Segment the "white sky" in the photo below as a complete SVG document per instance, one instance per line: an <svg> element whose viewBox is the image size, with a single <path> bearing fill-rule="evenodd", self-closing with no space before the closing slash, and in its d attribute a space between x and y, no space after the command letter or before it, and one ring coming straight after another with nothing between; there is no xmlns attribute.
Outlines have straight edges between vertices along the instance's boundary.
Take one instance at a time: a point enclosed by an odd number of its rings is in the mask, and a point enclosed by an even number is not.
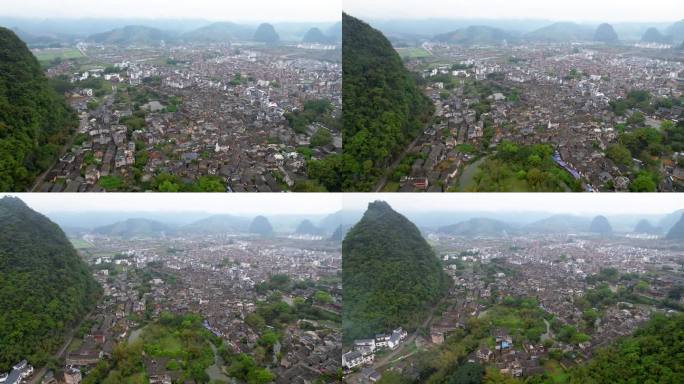
<svg viewBox="0 0 684 384"><path fill-rule="evenodd" d="M103 211L140 212L205 212L213 214L262 214L267 215L290 214L329 214L342 209L341 195L333 193L295 194L273 193L244 193L238 194L216 193L90 193L75 194L66 193L60 194L22 193L18 194L6 194L18 197L33 209L41 213Z"/></svg>
<svg viewBox="0 0 684 384"><path fill-rule="evenodd" d="M56 194L23 193L10 195L17 196L34 209L42 213L102 211L143 212L205 212L213 214L225 213L238 215L253 214L327 214L342 210L365 210L369 202L377 200L387 201L394 209L403 212L437 212L441 211L490 212L542 212L576 214L668 214L684 207L684 197L679 194L650 194L526 193L463 193L430 194L424 193L409 194L397 193L320 193L278 194L244 193L240 194L182 193L167 194L161 193L116 193Z"/></svg>
<svg viewBox="0 0 684 384"><path fill-rule="evenodd" d="M625 194L607 193L603 194L577 193L476 193L465 194L455 193L436 194L430 193L412 194L390 193L375 194L344 194L344 210L365 210L369 202L377 200L387 201L396 211L405 212L475 211L496 212L541 212L575 214L668 214L684 207L684 196L677 194L654 193L646 194Z"/></svg>
<svg viewBox="0 0 684 384"><path fill-rule="evenodd" d="M343 0L343 10L353 16L364 19L410 19L443 18L463 19L474 18L499 19L547 19L552 20L608 22L625 21L676 21L684 18L684 0L564 0L560 1L554 0Z"/></svg>
<svg viewBox="0 0 684 384"><path fill-rule="evenodd" d="M88 17L109 18L154 18L190 19L195 18L212 20L243 21L337 21L341 18L342 0L0 0L0 16L51 18L84 18Z"/></svg>

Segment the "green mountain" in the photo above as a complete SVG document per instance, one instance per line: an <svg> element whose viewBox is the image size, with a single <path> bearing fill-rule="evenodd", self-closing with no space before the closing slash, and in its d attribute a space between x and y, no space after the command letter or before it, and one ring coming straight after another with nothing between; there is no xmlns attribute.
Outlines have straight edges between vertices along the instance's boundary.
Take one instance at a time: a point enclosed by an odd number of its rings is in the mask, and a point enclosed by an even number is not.
<svg viewBox="0 0 684 384"><path fill-rule="evenodd" d="M665 34L671 37L673 43L676 45L682 44L684 41L684 19L674 23L666 28Z"/></svg>
<svg viewBox="0 0 684 384"><path fill-rule="evenodd" d="M364 338L402 326L408 329L414 329L419 326L449 287L449 280L433 250L423 237L415 225L384 202L377 201L370 204L362 218L347 234L342 245L342 276L344 289L343 296L344 305L342 310L344 339L348 341L358 338Z"/></svg>
<svg viewBox="0 0 684 384"><path fill-rule="evenodd" d="M318 28L313 27L305 35L302 40L303 43L314 43L325 44L331 42L331 38L328 37Z"/></svg>
<svg viewBox="0 0 684 384"><path fill-rule="evenodd" d="M540 41L553 42L587 41L592 40L593 32L590 28L571 22L558 22L531 32L525 35L527 39Z"/></svg>
<svg viewBox="0 0 684 384"><path fill-rule="evenodd" d="M638 222L636 226L635 225L634 233L647 234L656 234L660 233L660 229L654 226L647 220L643 219Z"/></svg>
<svg viewBox="0 0 684 384"><path fill-rule="evenodd" d="M74 130L78 123L76 115L67 105L63 97L54 91L44 74L40 65L24 43L11 30L0 27L0 191L23 191L28 189L38 174L49 168L58 157L60 150Z"/></svg>
<svg viewBox="0 0 684 384"><path fill-rule="evenodd" d="M603 23L597 27L594 36L594 41L602 42L609 44L614 44L619 42L618 36L611 24Z"/></svg>
<svg viewBox="0 0 684 384"><path fill-rule="evenodd" d="M136 44L139 45L159 45L163 41L169 41L175 38L175 34L146 26L132 25L134 26L127 26L109 31L92 35L88 39L88 41L101 44L126 45Z"/></svg>
<svg viewBox="0 0 684 384"><path fill-rule="evenodd" d="M199 220L190 224L184 226L180 228L180 232L185 233L192 233L215 234L244 232L249 226L250 221L244 218L229 215L214 215L207 218Z"/></svg>
<svg viewBox="0 0 684 384"><path fill-rule="evenodd" d="M518 232L515 228L504 222L497 220L485 218L474 218L452 225L442 227L438 229L439 233L461 236L505 236Z"/></svg>
<svg viewBox="0 0 684 384"><path fill-rule="evenodd" d="M326 35L330 36L333 40L337 42L341 41L342 37L342 24L341 22L337 22L328 28L326 32Z"/></svg>
<svg viewBox="0 0 684 384"><path fill-rule="evenodd" d="M606 217L599 215L594 218L591 223L589 228L589 232L603 236L612 236L613 232L612 228L609 222Z"/></svg>
<svg viewBox="0 0 684 384"><path fill-rule="evenodd" d="M432 114L434 109L429 99L423 95L412 74L407 71L400 57L385 36L362 21L343 13L343 136L344 156L340 161L339 169L335 170L344 191L371 191L385 169L422 130Z"/></svg>
<svg viewBox="0 0 684 384"><path fill-rule="evenodd" d="M683 213L680 219L669 231L666 237L669 240L675 240L684 241L684 215Z"/></svg>
<svg viewBox="0 0 684 384"><path fill-rule="evenodd" d="M28 357L30 363L37 365L44 364L53 352L61 346L65 334L70 327L75 326L94 306L102 290L92 277L88 268L59 227L44 216L32 210L18 198L4 197L0 202L0 288L0 372L6 372L11 365Z"/></svg>
<svg viewBox="0 0 684 384"><path fill-rule="evenodd" d="M254 34L254 40L258 42L262 42L268 44L277 44L279 41L279 36L272 25L267 23L261 23Z"/></svg>
<svg viewBox="0 0 684 384"><path fill-rule="evenodd" d="M511 41L514 37L503 30L487 26L470 26L466 28L455 30L455 31L435 36L434 40L447 43L465 45L473 45L477 44L484 45L492 45L501 44L508 41Z"/></svg>
<svg viewBox="0 0 684 384"><path fill-rule="evenodd" d="M181 36L182 39L187 41L206 42L226 42L251 39L254 33L253 29L248 27L230 22L217 22L186 33Z"/></svg>
<svg viewBox="0 0 684 384"><path fill-rule="evenodd" d="M684 213L684 209L680 209L673 212L663 217L657 224L661 228L666 232L668 232L680 219Z"/></svg>
<svg viewBox="0 0 684 384"><path fill-rule="evenodd" d="M320 236L324 234L324 231L320 228L316 227L310 220L303 220L296 229L295 233L301 235L307 235Z"/></svg>
<svg viewBox="0 0 684 384"><path fill-rule="evenodd" d="M536 233L565 233L563 234L583 232L589 227L590 221L585 218L569 215L555 215L526 225L524 229L529 232Z"/></svg>
<svg viewBox="0 0 684 384"><path fill-rule="evenodd" d="M346 225L339 225L334 231L330 238L328 239L331 241L338 242L342 242L343 240L350 228L350 226Z"/></svg>
<svg viewBox="0 0 684 384"><path fill-rule="evenodd" d="M269 236L273 235L273 229L269 221L266 217L262 216L258 216L254 218L249 227L249 232L253 234L257 234L263 236Z"/></svg>
<svg viewBox="0 0 684 384"><path fill-rule="evenodd" d="M120 222L96 228L93 231L94 233L107 236L111 236L127 238L136 237L156 237L164 235L174 231L174 229L157 221L139 218L133 218Z"/></svg>
<svg viewBox="0 0 684 384"><path fill-rule="evenodd" d="M668 43L669 41L668 37L662 34L658 29L654 28L650 28L646 30L641 39L642 42L655 43Z"/></svg>

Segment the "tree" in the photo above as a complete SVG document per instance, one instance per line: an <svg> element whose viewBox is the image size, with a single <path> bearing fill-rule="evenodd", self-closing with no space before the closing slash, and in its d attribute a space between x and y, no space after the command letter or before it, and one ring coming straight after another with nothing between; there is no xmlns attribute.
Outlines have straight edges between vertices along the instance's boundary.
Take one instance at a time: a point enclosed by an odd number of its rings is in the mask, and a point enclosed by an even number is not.
<svg viewBox="0 0 684 384"><path fill-rule="evenodd" d="M0 27L0 191L24 191L33 183L36 176L51 166L60 154L60 148L65 144L78 125L78 119L75 113L66 103L62 92L68 89L61 89L59 95L45 76L40 65L25 44L11 30Z"/></svg>
<svg viewBox="0 0 684 384"><path fill-rule="evenodd" d="M249 313L245 318L245 323L255 330L259 331L265 328L266 324L265 320L259 315L255 313Z"/></svg>
<svg viewBox="0 0 684 384"><path fill-rule="evenodd" d="M225 192L226 188L220 178L213 176L202 176L198 178L198 183L197 185L200 192Z"/></svg>
<svg viewBox="0 0 684 384"><path fill-rule="evenodd" d="M333 138L329 130L325 128L319 128L316 132L311 139L311 147L320 147L328 145L332 143Z"/></svg>
<svg viewBox="0 0 684 384"><path fill-rule="evenodd" d="M274 381L275 377L268 369L262 368L254 368L248 373L247 378L247 384L264 384Z"/></svg>
<svg viewBox="0 0 684 384"><path fill-rule="evenodd" d="M476 363L466 362L458 367L455 372L451 377L448 382L450 384L480 384L482 380L484 373L484 368L480 364Z"/></svg>
<svg viewBox="0 0 684 384"><path fill-rule="evenodd" d="M623 145L619 144L610 144L606 150L606 157L612 160L617 164L627 166L631 165L632 161L632 157L630 152L628 148Z"/></svg>
<svg viewBox="0 0 684 384"><path fill-rule="evenodd" d="M316 291L314 295L314 300L319 303L326 304L330 304L333 300L332 296L327 292L323 291Z"/></svg>
<svg viewBox="0 0 684 384"><path fill-rule="evenodd" d="M640 173L630 184L629 189L633 192L656 192L656 184L652 176L646 173Z"/></svg>
<svg viewBox="0 0 684 384"><path fill-rule="evenodd" d="M404 67L402 60L385 36L362 21L343 13L343 79L343 141L344 153L352 164L340 174L340 184L345 191L367 191L372 190L378 178L387 165L420 133L431 118L434 108L431 102L421 91L417 85L415 77Z"/></svg>
<svg viewBox="0 0 684 384"><path fill-rule="evenodd" d="M627 120L627 124L634 126L640 126L644 124L645 120L645 119L644 115L640 112L636 111L630 115Z"/></svg>
<svg viewBox="0 0 684 384"><path fill-rule="evenodd" d="M110 176L103 176L98 180L98 184L103 188L108 191L113 191L121 189L123 186L123 182L120 177L108 175Z"/></svg>

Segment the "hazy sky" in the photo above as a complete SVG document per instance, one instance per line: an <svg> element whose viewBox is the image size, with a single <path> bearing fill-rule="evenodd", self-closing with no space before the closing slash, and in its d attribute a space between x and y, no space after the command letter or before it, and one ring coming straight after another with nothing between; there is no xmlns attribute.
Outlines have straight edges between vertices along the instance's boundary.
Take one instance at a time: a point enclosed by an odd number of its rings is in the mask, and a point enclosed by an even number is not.
<svg viewBox="0 0 684 384"><path fill-rule="evenodd" d="M52 18L84 18L88 17L111 18L164 18L183 19L198 18L212 20L248 21L338 21L341 17L342 0L171 0L28 0L0 0L0 16Z"/></svg>
<svg viewBox="0 0 684 384"><path fill-rule="evenodd" d="M653 0L647 1L623 0L485 0L343 0L343 10L355 17L370 19L403 19L444 18L463 19L467 18L508 19L540 19L578 21L675 21L684 18L684 0Z"/></svg>
<svg viewBox="0 0 684 384"><path fill-rule="evenodd" d="M564 194L560 193L530 193L524 194L520 193L436 194L411 194L386 193L382 194L344 194L344 210L365 210L369 202L377 200L387 201L394 209L404 212L476 211L498 212L496 211L517 212L521 211L578 214L668 214L684 207L684 198L678 194L623 194L607 193L603 194L577 193Z"/></svg>
<svg viewBox="0 0 684 384"><path fill-rule="evenodd" d="M212 214L266 214L270 215L285 214L329 214L342 209L342 202L340 194L329 193L319 194L246 193L242 194L190 193L175 193L171 194L157 193L113 193L55 194L24 193L20 194L8 194L20 198L33 209L41 213L98 211L141 212L206 212Z"/></svg>
<svg viewBox="0 0 684 384"><path fill-rule="evenodd" d="M223 213L239 215L244 214L327 214L342 210L365 210L369 202L382 199L401 212L477 211L496 212L539 212L581 214L668 214L684 207L684 199L678 194L597 194L519 193L491 194L487 193L467 194L417 194L380 193L266 194L256 193L240 194L164 193L50 194L25 193L21 194L9 194L20 198L33 209L43 213L100 211L141 212L205 212L215 214Z"/></svg>

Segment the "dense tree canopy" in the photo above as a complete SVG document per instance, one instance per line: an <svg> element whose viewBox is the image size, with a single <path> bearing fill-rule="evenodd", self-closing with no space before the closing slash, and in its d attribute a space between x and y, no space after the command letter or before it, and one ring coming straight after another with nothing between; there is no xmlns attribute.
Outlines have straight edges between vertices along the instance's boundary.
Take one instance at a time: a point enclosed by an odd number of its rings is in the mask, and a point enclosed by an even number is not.
<svg viewBox="0 0 684 384"><path fill-rule="evenodd" d="M343 18L343 112L343 142L345 158L337 162L339 172L342 176L342 190L370 191L381 173L392 159L396 158L412 139L416 137L432 114L433 107L428 98L422 94L411 74L404 67L401 59L390 43L382 34L365 23L344 13Z"/></svg>
<svg viewBox="0 0 684 384"><path fill-rule="evenodd" d="M39 173L47 169L58 156L61 148L77 124L76 116L66 104L62 96L58 95L50 85L38 62L25 45L12 31L0 27L0 191L22 191L27 189Z"/></svg>
<svg viewBox="0 0 684 384"><path fill-rule="evenodd" d="M33 211L17 198L6 197L0 200L0 290L0 372L7 371L10 366L25 358L34 364L42 364L60 344L67 329L79 321L93 306L101 293L101 289L60 228L45 217Z"/></svg>
<svg viewBox="0 0 684 384"><path fill-rule="evenodd" d="M659 314L655 314L650 321L631 336L624 339L607 348L600 350L586 366L580 366L572 371L570 383L679 383L684 382L684 364L682 364L682 351L684 351L684 314L679 314L669 317Z"/></svg>
<svg viewBox="0 0 684 384"><path fill-rule="evenodd" d="M399 325L409 329L417 327L422 320L448 288L448 277L443 271L440 263L431 247L425 240L416 226L403 216L393 210L387 203L379 201L371 204L361 220L348 233L342 245L343 263L343 333L346 340L371 336L376 333L385 332Z"/></svg>

